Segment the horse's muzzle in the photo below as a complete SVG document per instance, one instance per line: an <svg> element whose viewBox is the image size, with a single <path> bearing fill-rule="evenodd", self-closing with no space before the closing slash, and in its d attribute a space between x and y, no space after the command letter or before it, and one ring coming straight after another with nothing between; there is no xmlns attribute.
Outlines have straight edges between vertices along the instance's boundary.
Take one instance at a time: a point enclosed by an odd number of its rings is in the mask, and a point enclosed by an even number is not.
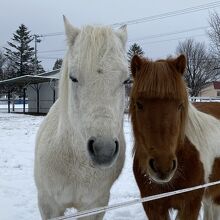
<svg viewBox="0 0 220 220"><path fill-rule="evenodd" d="M158 183L165 183L170 181L174 175L175 172L177 168L177 159L175 158L165 160L165 156L162 161L162 159L159 160L159 159L156 160L152 158L148 161L148 172L151 179Z"/></svg>
<svg viewBox="0 0 220 220"><path fill-rule="evenodd" d="M109 137L104 137L98 136L100 137L92 137L88 140L87 147L89 154L89 155L92 160L94 166L96 167L96 166L104 168L110 167L113 165L116 160L119 153L119 143L117 139L107 138Z"/></svg>

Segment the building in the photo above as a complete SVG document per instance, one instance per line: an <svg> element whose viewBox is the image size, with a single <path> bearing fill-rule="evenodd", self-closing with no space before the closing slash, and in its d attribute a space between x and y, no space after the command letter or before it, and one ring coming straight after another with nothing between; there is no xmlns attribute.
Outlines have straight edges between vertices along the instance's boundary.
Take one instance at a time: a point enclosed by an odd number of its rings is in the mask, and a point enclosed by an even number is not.
<svg viewBox="0 0 220 220"><path fill-rule="evenodd" d="M7 98L8 112L12 111L11 110L11 94L12 94L15 87L17 87L21 88L23 92L22 96L23 102L23 113L27 112L32 113L47 113L52 105L54 103L58 96L58 81L60 77L60 69L48 72L37 75L26 75L5 80L1 81L0 82L0 86L6 86L7 90ZM28 104L28 108L26 108L26 101Z"/></svg>
<svg viewBox="0 0 220 220"><path fill-rule="evenodd" d="M199 94L199 96L204 97L220 97L220 81L216 81L209 83L204 89L203 88Z"/></svg>
<svg viewBox="0 0 220 220"><path fill-rule="evenodd" d="M39 83L30 84L27 88L28 104L28 112L45 113L47 113L52 105L56 100L58 96L58 81L60 78L60 74L59 70L55 70L55 71L48 72L37 75L46 79L50 79L43 82Z"/></svg>

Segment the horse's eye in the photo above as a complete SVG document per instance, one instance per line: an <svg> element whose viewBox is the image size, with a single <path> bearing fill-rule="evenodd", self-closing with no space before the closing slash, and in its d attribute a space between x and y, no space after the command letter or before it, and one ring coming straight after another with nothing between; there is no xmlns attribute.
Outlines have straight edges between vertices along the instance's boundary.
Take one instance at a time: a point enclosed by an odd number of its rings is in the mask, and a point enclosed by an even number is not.
<svg viewBox="0 0 220 220"><path fill-rule="evenodd" d="M71 81L75 83L78 82L77 78L76 78L72 76L70 76L70 79L73 80Z"/></svg>
<svg viewBox="0 0 220 220"><path fill-rule="evenodd" d="M137 100L136 105L139 110L143 110L143 104L142 104L138 101Z"/></svg>
<svg viewBox="0 0 220 220"><path fill-rule="evenodd" d="M133 81L129 78L127 79L123 82L124 85L129 84L133 83L131 82Z"/></svg>
<svg viewBox="0 0 220 220"><path fill-rule="evenodd" d="M182 110L184 106L183 107L183 103L181 103L180 105L179 103L178 110Z"/></svg>

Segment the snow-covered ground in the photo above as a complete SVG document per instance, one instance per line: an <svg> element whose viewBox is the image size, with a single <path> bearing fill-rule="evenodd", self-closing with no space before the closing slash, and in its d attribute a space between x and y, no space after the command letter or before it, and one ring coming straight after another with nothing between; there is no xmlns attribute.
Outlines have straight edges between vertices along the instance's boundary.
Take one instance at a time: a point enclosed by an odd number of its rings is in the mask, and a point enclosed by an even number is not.
<svg viewBox="0 0 220 220"><path fill-rule="evenodd" d="M19 114L14 114L0 113L0 220L36 220L40 219L37 204L36 190L33 178L34 144L36 132L43 118L40 115L39 117ZM127 146L126 159L124 168L119 178L112 187L111 192L110 204L116 203L133 199L139 197L139 192L134 179L132 171L132 161L131 152L133 141L130 123L126 115L125 118L124 131L125 133ZM147 218L141 205L130 206L126 208L111 211L105 214L105 220L143 220Z"/></svg>

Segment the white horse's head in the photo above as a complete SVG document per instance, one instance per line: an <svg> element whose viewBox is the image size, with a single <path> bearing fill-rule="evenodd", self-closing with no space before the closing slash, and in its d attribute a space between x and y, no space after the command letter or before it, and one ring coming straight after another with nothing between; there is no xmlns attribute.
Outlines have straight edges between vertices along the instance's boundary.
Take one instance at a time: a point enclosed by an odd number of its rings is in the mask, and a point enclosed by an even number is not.
<svg viewBox="0 0 220 220"><path fill-rule="evenodd" d="M94 166L105 167L111 166L116 160L120 150L120 141L122 134L125 93L125 83L128 78L127 63L125 48L127 37L127 33L125 25L115 32L109 27L99 27L87 26L81 29L73 27L64 17L65 28L68 46L68 49L63 64L62 77L60 85L60 99L63 110L67 112L68 119L71 124L84 141L84 146L78 146L83 150L87 151L90 159Z"/></svg>

